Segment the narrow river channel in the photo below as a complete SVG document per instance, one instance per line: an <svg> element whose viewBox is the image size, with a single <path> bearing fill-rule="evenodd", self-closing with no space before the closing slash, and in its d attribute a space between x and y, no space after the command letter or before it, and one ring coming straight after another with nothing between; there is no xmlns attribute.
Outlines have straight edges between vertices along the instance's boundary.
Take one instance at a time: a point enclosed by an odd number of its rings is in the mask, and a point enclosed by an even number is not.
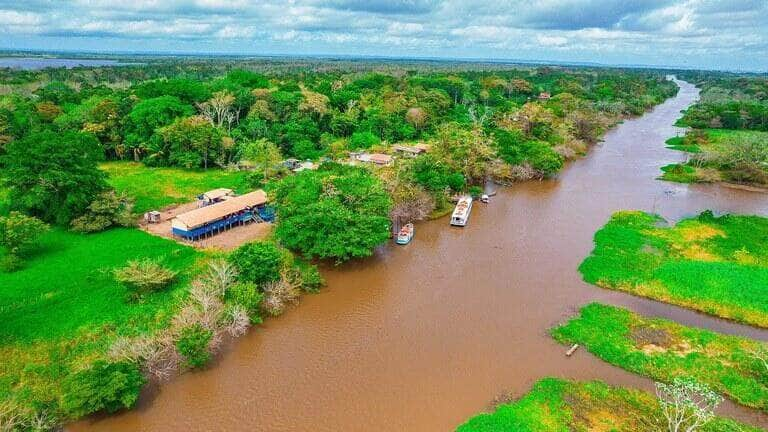
<svg viewBox="0 0 768 432"><path fill-rule="evenodd" d="M466 229L450 228L446 219L417 224L415 240L406 247L386 246L371 259L324 270L328 286L316 295L306 295L298 306L233 343L208 370L184 375L144 396L137 409L112 417L85 420L67 428L75 431L447 431L488 407L490 400L504 392L522 396L536 380L546 376L603 380L612 383L652 390L652 382L606 364L581 349L571 358L564 357L565 348L552 341L546 330L572 315L579 306L594 300L616 304L646 314L671 318L683 323L768 340L768 332L744 327L671 306L584 284L576 268L592 248L592 237L615 210L632 209L652 210L673 221L706 210L768 215L768 195L708 185L687 186L657 181L660 166L683 158L683 154L664 148L665 139L682 131L672 124L698 96L697 88L681 81L679 94L640 118L629 120L610 131L587 157L569 165L557 180L521 184L501 191L488 205L477 205ZM768 416L730 404L723 405L722 413L756 425L768 427Z"/></svg>

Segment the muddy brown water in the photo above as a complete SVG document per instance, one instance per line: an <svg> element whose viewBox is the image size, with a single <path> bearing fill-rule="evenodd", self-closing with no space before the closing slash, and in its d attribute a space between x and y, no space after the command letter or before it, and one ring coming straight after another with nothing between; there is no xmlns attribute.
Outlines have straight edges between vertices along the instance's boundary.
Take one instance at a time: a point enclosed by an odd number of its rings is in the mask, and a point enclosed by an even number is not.
<svg viewBox="0 0 768 432"><path fill-rule="evenodd" d="M655 180L662 165L683 159L683 154L665 149L664 140L682 131L672 125L681 111L699 96L694 86L681 82L679 94L640 118L629 120L610 131L587 157L569 165L557 180L527 183L500 190L488 205L476 205L467 228L450 228L446 218L417 225L415 240L406 247L385 246L372 259L324 269L328 286L318 294L305 296L298 306L231 344L208 370L183 375L144 396L135 410L110 417L82 421L67 428L75 431L448 431L487 407L501 393L524 394L536 380L546 376L596 380L652 390L652 382L602 362L583 349L566 359L565 349L550 338L546 330L570 317L579 306L594 300L620 305L645 314L664 317L686 324L768 340L768 333L667 305L584 284L576 268L592 248L592 236L615 211L627 208L654 211L673 221L706 210L768 215L768 197L763 194L714 186L685 186ZM767 415L726 402L720 413L766 428Z"/></svg>

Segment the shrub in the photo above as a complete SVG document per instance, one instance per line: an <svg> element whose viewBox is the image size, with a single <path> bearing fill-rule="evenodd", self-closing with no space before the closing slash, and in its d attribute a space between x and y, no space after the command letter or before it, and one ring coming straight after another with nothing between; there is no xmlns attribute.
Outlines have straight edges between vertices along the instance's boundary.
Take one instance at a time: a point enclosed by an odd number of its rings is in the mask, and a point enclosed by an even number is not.
<svg viewBox="0 0 768 432"><path fill-rule="evenodd" d="M275 244L268 242L252 242L241 246L229 256L229 261L238 268L241 281L253 282L258 285L279 279L279 274L282 262L282 257L279 249Z"/></svg>
<svg viewBox="0 0 768 432"><path fill-rule="evenodd" d="M547 143L538 141L530 141L526 147L526 158L533 168L542 173L543 176L548 177L553 175L562 169L564 162L564 158L553 150Z"/></svg>
<svg viewBox="0 0 768 432"><path fill-rule="evenodd" d="M132 298L137 298L141 296L166 287L175 279L177 272L164 267L157 262L148 258L138 260L132 260L128 262L127 266L114 270L114 274L115 280L128 288L131 292Z"/></svg>
<svg viewBox="0 0 768 432"><path fill-rule="evenodd" d="M17 212L12 212L7 216L0 216L0 254L4 248L5 253L0 256L0 270L8 272L16 270L21 267L23 263L22 256L38 239L40 235L48 230L48 226L37 218L27 216Z"/></svg>
<svg viewBox="0 0 768 432"><path fill-rule="evenodd" d="M471 186L468 190L469 195L476 199L477 198L478 198L482 195L483 191L482 187L476 186Z"/></svg>
<svg viewBox="0 0 768 432"><path fill-rule="evenodd" d="M298 271L300 278L302 289L309 292L315 292L324 285L325 282L316 266L301 260L296 260L293 267Z"/></svg>
<svg viewBox="0 0 768 432"><path fill-rule="evenodd" d="M227 300L243 307L246 311L252 323L261 323L262 319L260 314L261 310L261 305L264 298L264 293L260 292L257 285L252 282L240 282L231 286L226 293Z"/></svg>
<svg viewBox="0 0 768 432"><path fill-rule="evenodd" d="M131 212L132 204L125 195L117 195L114 191L110 190L99 195L88 207L85 214L74 219L71 223L71 228L75 231L91 233L101 231L112 226L127 226L131 224L132 220Z"/></svg>
<svg viewBox="0 0 768 432"><path fill-rule="evenodd" d="M353 133L349 139L348 147L352 150L363 149L368 149L375 145L379 144L380 140L378 136L374 134L369 131L365 131L361 132L357 132Z"/></svg>
<svg viewBox="0 0 768 432"><path fill-rule="evenodd" d="M184 357L186 366L193 368L199 368L204 366L210 361L211 355L208 347L213 335L212 331L204 328L199 324L196 324L182 329L180 336L176 343L176 346L180 354Z"/></svg>
<svg viewBox="0 0 768 432"><path fill-rule="evenodd" d="M289 304L294 302L300 297L300 292L298 286L284 279L265 284L264 289L265 297L263 303L263 307L266 312L273 316L281 315Z"/></svg>
<svg viewBox="0 0 768 432"><path fill-rule="evenodd" d="M75 418L104 410L108 412L114 412L123 408L130 408L136 403L141 389L146 381L136 364L125 362L109 363L100 359L90 368L68 376L62 383L63 395L61 405L64 412L70 417Z"/></svg>
<svg viewBox="0 0 768 432"><path fill-rule="evenodd" d="M27 249L36 242L40 235L48 230L48 226L37 218L25 215L18 212L12 212L7 216L0 216L0 247L4 248L9 254L16 255L20 255Z"/></svg>
<svg viewBox="0 0 768 432"><path fill-rule="evenodd" d="M23 267L23 260L17 255L6 253L0 257L0 271L9 273L18 270Z"/></svg>

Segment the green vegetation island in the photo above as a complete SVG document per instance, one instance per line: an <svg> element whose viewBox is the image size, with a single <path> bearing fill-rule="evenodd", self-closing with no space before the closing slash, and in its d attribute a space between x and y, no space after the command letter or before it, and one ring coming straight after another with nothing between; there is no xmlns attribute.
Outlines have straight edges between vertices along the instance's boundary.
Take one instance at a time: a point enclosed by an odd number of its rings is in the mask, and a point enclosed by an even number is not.
<svg viewBox="0 0 768 432"><path fill-rule="evenodd" d="M663 430L685 430L693 424L688 423L674 424L681 429L672 429L664 416L664 405L659 403L652 395L641 391L609 386L599 381L587 382L575 382L553 378L545 378L535 384L530 392L518 400L500 403L493 412L481 414L469 420L458 428L457 432L485 432L508 431L531 432L592 431L653 432ZM712 417L699 427L690 430L705 432L749 432L761 430L722 418Z"/></svg>
<svg viewBox="0 0 768 432"><path fill-rule="evenodd" d="M684 183L712 183L723 182L768 191L768 80L761 76L744 77L734 76L699 76L690 74L689 78L701 88L701 100L686 110L677 125L690 128L686 135L670 138L667 142L669 147L690 154L686 162L667 165L662 168L662 180Z"/></svg>
<svg viewBox="0 0 768 432"><path fill-rule="evenodd" d="M134 406L146 383L164 381L183 371L205 367L226 339L240 336L267 316L279 315L304 292L315 292L324 283L315 263L326 261L337 264L369 256L402 224L446 214L455 196L481 194L488 179L500 184L556 176L566 161L583 155L613 124L642 113L677 93L677 86L658 71L477 65L358 63L330 68L298 62L188 61L161 61L115 67L0 71L0 164L3 173L0 194L0 320L6 323L0 330L0 417L10 430L46 429L97 412L112 412ZM199 237L178 237L176 221L192 221L238 202L235 197L263 196L268 197L244 209L249 217L215 230L236 233L220 244L208 231ZM267 227L244 235L254 225Z"/></svg>
<svg viewBox="0 0 768 432"><path fill-rule="evenodd" d="M768 327L768 303L765 298L768 284L768 217L729 215L718 216L705 212L696 217L682 220L670 227L661 217L637 211L625 211L614 214L606 225L595 234L595 249L579 268L585 280L602 287L624 291L641 296L694 309L709 314L760 327Z"/></svg>

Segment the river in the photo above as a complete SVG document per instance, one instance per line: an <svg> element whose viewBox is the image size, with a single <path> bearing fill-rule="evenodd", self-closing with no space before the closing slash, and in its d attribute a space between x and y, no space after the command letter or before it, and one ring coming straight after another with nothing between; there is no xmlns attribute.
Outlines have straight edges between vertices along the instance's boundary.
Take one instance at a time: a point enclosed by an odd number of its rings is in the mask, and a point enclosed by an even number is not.
<svg viewBox="0 0 768 432"><path fill-rule="evenodd" d="M417 225L415 239L408 247L385 246L372 259L323 269L329 285L318 294L305 296L298 306L229 345L208 370L183 375L143 396L137 409L114 416L82 421L69 427L72 431L447 431L488 407L490 400L503 393L524 394L536 380L548 376L595 380L652 390L652 382L602 362L583 349L566 359L563 347L549 337L546 330L572 316L579 306L594 300L620 305L642 313L674 319L682 323L768 340L768 332L708 317L691 311L584 284L576 268L592 248L592 237L615 210L627 209L653 210L672 221L704 211L768 214L768 195L709 185L679 185L655 180L662 165L683 159L685 155L665 148L664 141L682 130L673 126L681 111L698 98L698 89L680 81L680 93L643 116L617 126L584 158L570 164L556 180L524 183L500 190L488 205L476 205L467 228L450 228L446 218ZM720 412L757 425L768 426L767 415L726 402Z"/></svg>
<svg viewBox="0 0 768 432"><path fill-rule="evenodd" d="M132 63L122 63L116 60L104 59L73 59L53 57L0 57L0 68L6 68L26 70L40 70L48 68L65 68L69 69L77 67L89 67L116 66L127 65Z"/></svg>

